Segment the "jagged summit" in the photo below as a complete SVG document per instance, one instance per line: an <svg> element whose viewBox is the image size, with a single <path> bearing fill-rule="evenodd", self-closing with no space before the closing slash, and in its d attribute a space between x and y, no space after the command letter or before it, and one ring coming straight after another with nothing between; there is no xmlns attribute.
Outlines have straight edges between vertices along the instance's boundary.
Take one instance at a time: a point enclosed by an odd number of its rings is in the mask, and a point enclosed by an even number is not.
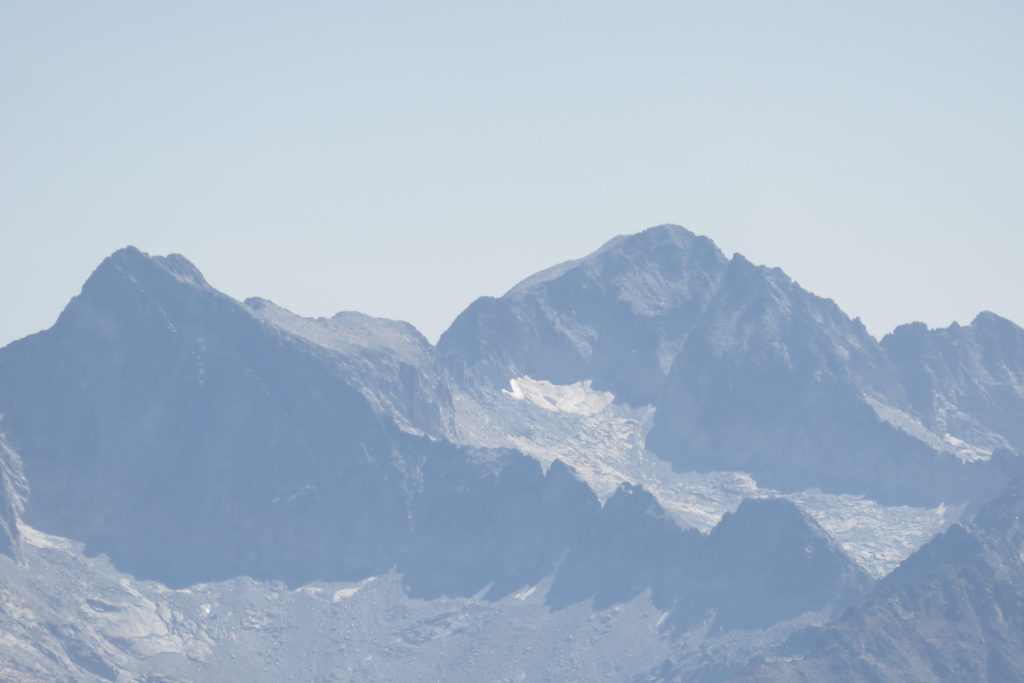
<svg viewBox="0 0 1024 683"><path fill-rule="evenodd" d="M961 325L958 321L954 321L946 327L931 328L924 322L916 321L900 324L894 330L883 337L883 342L885 338L911 335L916 337L920 337L929 333L953 332L965 329L986 329L1006 331L1010 332L1021 329L1019 325L1013 321L988 310L978 312L968 325Z"/></svg>
<svg viewBox="0 0 1024 683"><path fill-rule="evenodd" d="M930 330L922 323L904 324L882 339L881 345L897 369L910 402L922 421L938 434L951 434L972 447L964 453L969 457L987 458L993 453L1005 450L1024 452L1024 426L1020 419L1024 406L1024 330L1008 320L987 311L979 314L969 326L962 326L955 323L946 328Z"/></svg>
<svg viewBox="0 0 1024 683"><path fill-rule="evenodd" d="M916 380L914 366L928 359L922 346L900 356L889 342L879 343L859 320L846 315L833 300L811 294L780 269L755 264L738 253L727 259L711 240L677 226L659 226L637 234L617 237L586 257L558 265L522 281L501 298L478 298L441 337L436 349L459 387L483 401L522 376L562 385L591 381L594 390L611 392L619 404L654 407L653 425L644 446L679 471L741 471L750 473L762 485L789 492L817 487L832 493L860 493L893 503L930 505L991 494L1002 474L976 467L965 477L961 463L986 461L994 451L1022 452L1024 434L995 397L1008 391L1011 404L1024 384L1024 354L1018 352L1014 325L983 314L953 346L966 355L948 367L954 379L965 366L971 381L999 385L958 394L953 380L937 399L932 385ZM973 394L982 394L967 416L950 411L936 416L932 407L956 405Z"/></svg>
<svg viewBox="0 0 1024 683"><path fill-rule="evenodd" d="M134 280L141 282L155 274L154 269L158 269L172 276L179 281L202 288L211 289L199 269L184 256L178 253L169 254L165 256L148 254L130 245L116 251L103 261L90 278L108 277L114 270Z"/></svg>
<svg viewBox="0 0 1024 683"><path fill-rule="evenodd" d="M511 377L527 375L565 384L592 378L597 386L610 388L625 402L638 405L650 402L683 342L716 290L728 261L711 240L677 226L659 226L635 235L617 237L584 258L562 264L524 280L499 299L486 297L476 300L441 337L436 347L451 371L467 385L504 387Z"/></svg>
<svg viewBox="0 0 1024 683"><path fill-rule="evenodd" d="M118 250L102 261L84 284L80 293L71 300L59 316L56 327L78 326L93 330L93 335L106 337L159 329L182 331L189 328L201 310L210 315L215 308L219 314L235 320L241 311L240 304L210 286L197 268L182 255L152 256L130 246Z"/></svg>
<svg viewBox="0 0 1024 683"><path fill-rule="evenodd" d="M680 226L663 224L632 235L622 235L612 239L586 257L557 265L527 278L509 290L503 299L521 299L554 281L565 279L575 282L601 283L607 291L618 299L630 303L638 314L655 315L666 312L690 294L690 287L702 271L717 271L727 260L710 238L697 235Z"/></svg>
<svg viewBox="0 0 1024 683"><path fill-rule="evenodd" d="M1022 332L1022 328L1014 322L997 314L990 311L982 311L975 317L970 326L972 328L987 331L991 334L1006 336L1020 336Z"/></svg>
<svg viewBox="0 0 1024 683"><path fill-rule="evenodd" d="M440 338L437 349L455 375L474 385L484 381L500 387L512 377L526 375L563 383L592 379L598 388L610 390L632 405L654 401L695 330L716 356L743 353L752 344L765 346L764 351L781 354L787 366L801 361L794 354L794 343L814 345L813 362L828 362L831 374L848 372L842 366L886 363L875 341L860 322L845 315L834 302L806 291L779 269L754 264L738 253L727 259L712 240L675 225L661 225L634 235L617 236L588 256L550 268L520 282L501 298L482 297L473 303ZM872 376L871 384L886 380Z"/></svg>

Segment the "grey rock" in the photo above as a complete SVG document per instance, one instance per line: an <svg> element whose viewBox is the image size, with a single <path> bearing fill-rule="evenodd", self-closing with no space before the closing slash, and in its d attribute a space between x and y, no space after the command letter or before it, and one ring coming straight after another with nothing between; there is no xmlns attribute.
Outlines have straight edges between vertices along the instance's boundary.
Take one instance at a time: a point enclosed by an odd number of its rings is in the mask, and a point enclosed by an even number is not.
<svg viewBox="0 0 1024 683"><path fill-rule="evenodd" d="M911 681L967 680L1012 681L1024 679L1024 564L1021 560L1021 549L1024 545L1024 479L1013 481L1002 496L984 506L972 522L955 525L923 547L834 624L795 633L782 647L756 659L736 680L822 680Z"/></svg>
<svg viewBox="0 0 1024 683"><path fill-rule="evenodd" d="M809 294L782 272L723 255L711 241L676 226L658 226L526 279L502 297L476 300L433 347L409 324L347 312L325 319L304 319L260 298L238 302L215 290L183 256L152 257L128 247L104 261L50 329L0 349L0 411L10 446L0 441L0 608L4 677L33 679L195 678L273 680L292 672L308 678L451 678L456 668L471 679L511 676L723 679L799 627L818 625L861 597L872 582L820 526L790 502L853 493L890 505L981 507L1023 466L1024 330L989 313L965 328L903 327L879 343L831 301ZM832 628L805 631L743 675L1009 677L1019 673L1020 627L1019 509L1005 497L922 548ZM587 425L607 431L600 462L614 464L616 443L640 452L645 473L732 472L755 494L706 533L681 528L649 491L630 482L599 496L556 456L560 442ZM510 380L526 376L562 385L588 381L618 404L609 418L541 419L500 405ZM532 444L536 458L492 445ZM945 636L959 639L954 652L932 652ZM367 600L357 611L338 607L357 593ZM583 438L570 449L577 464L587 457ZM530 432L554 425L556 433L543 440ZM500 426L503 438L473 440ZM898 645L914 653L901 663Z"/></svg>
<svg viewBox="0 0 1024 683"><path fill-rule="evenodd" d="M0 433L0 553L19 561L21 555L21 538L18 524L29 492L29 487L24 475L21 460L17 453L9 447L2 433Z"/></svg>

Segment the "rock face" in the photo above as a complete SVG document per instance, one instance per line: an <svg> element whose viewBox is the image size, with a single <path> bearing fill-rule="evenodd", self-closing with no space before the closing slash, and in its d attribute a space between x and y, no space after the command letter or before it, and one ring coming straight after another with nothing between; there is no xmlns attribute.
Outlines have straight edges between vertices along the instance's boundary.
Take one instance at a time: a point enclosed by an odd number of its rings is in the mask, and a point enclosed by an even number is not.
<svg viewBox="0 0 1024 683"><path fill-rule="evenodd" d="M499 299L480 298L463 313L439 341L438 351L464 392L506 387L510 378L528 376L564 385L587 380L633 406L651 404L656 410L646 447L682 471L748 471L762 485L788 492L818 487L826 492L862 494L890 504L934 505L991 498L1010 474L1023 471L1020 458L1007 457L1024 449L1015 415L1024 401L1024 372L1020 351L1024 330L987 313L978 319L958 359L939 360L926 346L898 342L907 335L899 330L882 345L831 301L810 294L779 270L754 265L738 254L727 260L710 241L676 226L661 226L633 236L618 238L584 259L563 264L523 281ZM959 334L953 329L931 333L932 345ZM933 386L917 377L937 373L945 379Z"/></svg>
<svg viewBox="0 0 1024 683"><path fill-rule="evenodd" d="M909 401L922 422L936 433L961 435L959 440L949 444L963 450L968 457L972 456L971 444L975 444L984 452L1011 450L1020 453L1024 448L1024 422L1019 418L1024 412L1024 330L991 312L983 312L967 328L954 324L947 329L929 330L921 323L902 325L880 343L898 371Z"/></svg>
<svg viewBox="0 0 1024 683"><path fill-rule="evenodd" d="M972 522L955 525L920 549L835 624L795 634L786 645L753 663L737 680L860 680L869 681L942 680L978 680L1007 681L1024 679L1024 563L1020 557L1024 541L1024 478L1013 481L1002 496L984 506Z"/></svg>
<svg viewBox="0 0 1024 683"><path fill-rule="evenodd" d="M21 459L7 444L2 434L0 434L0 553L19 560L21 552L21 539L18 523L28 495L28 485L23 473Z"/></svg>
<svg viewBox="0 0 1024 683"><path fill-rule="evenodd" d="M747 500L736 512L727 514L708 536L691 530L682 533L646 491L624 485L606 504L598 521L570 552L549 593L549 601L556 607L591 598L599 608L624 602L650 588L654 604L667 611L669 626L681 632L708 620L708 628L727 631L764 628L827 605L838 610L863 593L871 582L812 520L807 519L792 503L782 500Z"/></svg>
<svg viewBox="0 0 1024 683"><path fill-rule="evenodd" d="M661 226L637 235L614 239L586 258L562 264L526 279L499 299L481 297L456 319L438 342L438 353L464 386L506 388L510 378L526 375L564 385L591 378L599 388L609 389L621 400L634 406L653 402L681 345L704 311L717 288L728 261L712 242L675 226Z"/></svg>
<svg viewBox="0 0 1024 683"><path fill-rule="evenodd" d="M557 467L545 474L538 463L518 453L485 453L401 430L443 432L444 385L428 344L407 325L352 315L305 323L263 302L238 303L213 290L182 257L151 258L129 248L114 255L96 271L53 328L0 351L0 402L28 457L28 477L39 482L25 512L27 522L45 531L84 541L88 553L107 553L120 569L176 587L245 575L297 585L315 580L363 579L400 567L414 595L473 594L493 583L492 593L501 594L544 578L598 505L592 491Z"/></svg>
<svg viewBox="0 0 1024 683"><path fill-rule="evenodd" d="M903 405L902 390L882 350L859 322L850 320L831 302L808 294L779 271L753 265L738 255L730 263L708 311L688 337L666 380L666 387L658 401L654 427L648 438L648 447L683 469L733 469L751 472L760 483L787 491L817 487L827 491L863 493L878 499L920 502L912 477L900 476L903 470L922 472L943 467L944 457L880 420L863 398L879 394L895 405Z"/></svg>
<svg viewBox="0 0 1024 683"><path fill-rule="evenodd" d="M356 312L341 312L328 319L309 319L300 317L264 299L250 298L244 302L253 315L293 339L304 341L307 352L322 356L324 360L350 379L350 383L361 392L376 413L387 416L404 430L449 439L454 431L452 401L447 374L430 344L416 328L404 322L375 318Z"/></svg>
<svg viewBox="0 0 1024 683"><path fill-rule="evenodd" d="M106 552L125 570L178 585L245 574L305 582L329 573L362 575L388 569L392 559L381 546L405 526L405 511L392 503L415 484L407 478L410 467L401 457L390 458L387 428L341 373L258 320L246 308L209 287L198 272L181 257L152 258L126 248L103 262L51 329L6 347L0 354L0 388L5 424L17 441L33 491L24 518L35 527L85 542L90 552ZM318 529L302 523L311 518L324 520ZM376 520L372 530L361 521L368 517ZM366 458L366 447L381 455Z"/></svg>

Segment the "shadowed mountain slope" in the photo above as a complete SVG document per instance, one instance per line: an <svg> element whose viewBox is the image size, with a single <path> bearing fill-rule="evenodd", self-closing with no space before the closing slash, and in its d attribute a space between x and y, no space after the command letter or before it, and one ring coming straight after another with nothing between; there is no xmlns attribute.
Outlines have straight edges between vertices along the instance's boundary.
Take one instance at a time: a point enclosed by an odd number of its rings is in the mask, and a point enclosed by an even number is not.
<svg viewBox="0 0 1024 683"><path fill-rule="evenodd" d="M1016 479L1000 497L984 506L972 522L955 525L920 549L835 624L795 634L786 645L754 662L737 680L849 680L853 681L968 680L1012 681L1024 679L1024 566L1020 554L1024 543L1024 480Z"/></svg>

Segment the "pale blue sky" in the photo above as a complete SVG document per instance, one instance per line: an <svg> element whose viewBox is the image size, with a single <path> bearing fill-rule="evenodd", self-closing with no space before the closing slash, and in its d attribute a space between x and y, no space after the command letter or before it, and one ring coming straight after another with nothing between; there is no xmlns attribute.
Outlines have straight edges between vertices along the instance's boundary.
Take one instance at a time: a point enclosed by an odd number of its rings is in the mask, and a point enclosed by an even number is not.
<svg viewBox="0 0 1024 683"><path fill-rule="evenodd" d="M127 243L153 253L181 252L198 265L213 285L238 298L261 295L304 315L328 315L346 309L411 321L433 340L475 296L497 295L538 269L588 253L610 237L666 222L680 223L757 262L780 266L811 291L834 299L878 336L911 319L941 327L987 308L1024 324L1024 229L1024 3L1012 2L935 3L456 2L0 2L0 345L49 325L103 257Z"/></svg>

